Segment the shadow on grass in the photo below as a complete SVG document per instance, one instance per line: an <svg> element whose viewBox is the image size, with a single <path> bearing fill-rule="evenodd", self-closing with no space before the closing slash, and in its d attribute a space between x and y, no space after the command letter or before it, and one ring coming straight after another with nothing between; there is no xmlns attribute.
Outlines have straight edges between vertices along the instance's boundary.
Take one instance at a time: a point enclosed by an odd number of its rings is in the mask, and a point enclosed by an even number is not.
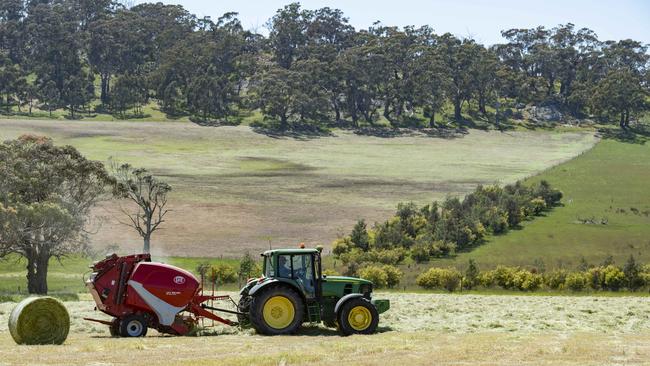
<svg viewBox="0 0 650 366"><path fill-rule="evenodd" d="M354 130L354 133L361 136L367 136L385 138L408 137L420 136L425 137L448 139L454 139L463 137L469 133L469 129L462 127L457 128L455 127L421 128L422 129L400 128L375 127L362 127Z"/></svg>
<svg viewBox="0 0 650 366"><path fill-rule="evenodd" d="M298 140L310 140L325 137L331 137L335 136L332 132L319 126L303 125L293 125L288 129L283 129L273 125L250 125L251 129L256 133L265 135L269 137L278 139L287 138L292 138Z"/></svg>
<svg viewBox="0 0 650 366"><path fill-rule="evenodd" d="M598 129L598 135L604 139L611 139L620 142L644 145L650 138L650 127L646 125L640 124L628 129L623 129L616 127L605 127Z"/></svg>

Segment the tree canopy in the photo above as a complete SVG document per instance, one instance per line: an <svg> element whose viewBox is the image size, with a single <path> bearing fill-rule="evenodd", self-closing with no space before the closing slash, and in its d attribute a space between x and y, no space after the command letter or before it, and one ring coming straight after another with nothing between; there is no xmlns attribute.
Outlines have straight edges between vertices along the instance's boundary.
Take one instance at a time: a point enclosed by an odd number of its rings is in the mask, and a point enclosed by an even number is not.
<svg viewBox="0 0 650 366"><path fill-rule="evenodd" d="M632 39L600 41L594 31L567 23L552 28L508 29L501 32L505 42L487 47L469 38L460 38L449 33L438 34L429 26L401 28L377 23L367 29L354 29L341 10L329 8L305 9L298 3L291 3L269 16L267 37L243 28L235 13L227 13L216 19L200 18L180 6L146 2L129 8L114 0L6 0L0 6L0 101L6 114L27 104L49 111L64 107L72 119L93 108L108 111L120 118L143 115L143 106L153 99L170 116L187 115L202 121L236 122L241 116L256 110L284 130L295 126L329 124L373 125L383 116L393 128L410 124L415 116L426 116L429 127L436 127L436 118L448 105L459 122L469 112L487 117L497 101L510 108L520 105L551 105L576 118L588 116L614 122L627 130L629 121L648 109L648 46Z"/></svg>

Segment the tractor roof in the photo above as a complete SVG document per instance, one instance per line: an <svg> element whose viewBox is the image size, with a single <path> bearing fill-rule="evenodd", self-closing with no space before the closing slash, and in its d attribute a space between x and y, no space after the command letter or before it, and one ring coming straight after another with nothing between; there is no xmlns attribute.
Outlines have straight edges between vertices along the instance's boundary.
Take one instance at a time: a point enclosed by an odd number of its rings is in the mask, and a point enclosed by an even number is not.
<svg viewBox="0 0 650 366"><path fill-rule="evenodd" d="M316 249L312 248L299 249L301 248L290 248L288 249L280 249L268 250L262 253L263 256L267 256L275 254L280 255L286 255L307 254L311 254L320 252Z"/></svg>

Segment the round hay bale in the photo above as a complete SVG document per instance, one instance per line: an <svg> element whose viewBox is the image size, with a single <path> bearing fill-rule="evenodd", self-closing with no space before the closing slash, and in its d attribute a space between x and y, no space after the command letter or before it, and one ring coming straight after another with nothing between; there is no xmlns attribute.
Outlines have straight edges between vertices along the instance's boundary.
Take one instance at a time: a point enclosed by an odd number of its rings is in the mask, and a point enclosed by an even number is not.
<svg viewBox="0 0 650 366"><path fill-rule="evenodd" d="M29 297L20 302L12 311L9 318L9 329L12 336L16 343L30 345L53 344L61 344L66 340L70 326L70 320L68 312L64 305L57 299L50 297Z"/></svg>

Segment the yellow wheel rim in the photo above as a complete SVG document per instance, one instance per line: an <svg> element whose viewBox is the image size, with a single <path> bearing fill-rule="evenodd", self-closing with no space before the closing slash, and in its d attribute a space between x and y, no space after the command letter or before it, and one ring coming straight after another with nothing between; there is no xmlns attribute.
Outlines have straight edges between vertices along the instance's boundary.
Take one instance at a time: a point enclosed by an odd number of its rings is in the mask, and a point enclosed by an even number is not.
<svg viewBox="0 0 650 366"><path fill-rule="evenodd" d="M357 306L352 308L348 316L348 322L353 329L357 331L362 331L368 328L372 321L372 315L369 309L363 306Z"/></svg>
<svg viewBox="0 0 650 366"><path fill-rule="evenodd" d="M273 296L266 301L263 308L263 318L267 325L275 329L283 329L289 326L293 322L295 315L295 311L293 303L287 298L283 296Z"/></svg>

